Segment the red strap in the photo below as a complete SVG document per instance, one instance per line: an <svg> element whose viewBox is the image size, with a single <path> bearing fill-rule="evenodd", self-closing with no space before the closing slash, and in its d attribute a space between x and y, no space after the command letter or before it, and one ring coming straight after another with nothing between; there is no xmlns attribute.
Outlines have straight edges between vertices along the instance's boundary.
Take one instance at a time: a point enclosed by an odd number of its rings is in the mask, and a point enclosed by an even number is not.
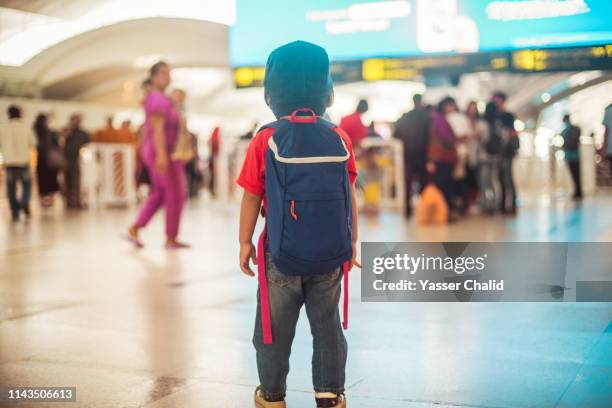
<svg viewBox="0 0 612 408"><path fill-rule="evenodd" d="M294 219L296 222L298 219L298 217L296 213L295 212L295 201L293 200L291 200L291 204L290 211L291 215Z"/></svg>
<svg viewBox="0 0 612 408"><path fill-rule="evenodd" d="M348 261L343 264L343 283L344 287L343 312L343 327L346 331L348 328L348 287L349 261Z"/></svg>
<svg viewBox="0 0 612 408"><path fill-rule="evenodd" d="M257 254L258 266L258 276L261 314L263 337L263 343L268 345L273 343L272 335L270 311L269 301L268 284L266 275L264 242L265 238L265 226L258 240ZM349 260L343 264L343 283L344 287L343 302L343 329L348 330L348 306L349 302L348 293Z"/></svg>
<svg viewBox="0 0 612 408"><path fill-rule="evenodd" d="M260 301L260 307L262 324L263 338L263 343L267 345L272 344L272 335L269 300L268 285L266 274L265 261L265 255L264 242L266 229L264 225L264 229L259 237L257 250L258 272L258 277Z"/></svg>

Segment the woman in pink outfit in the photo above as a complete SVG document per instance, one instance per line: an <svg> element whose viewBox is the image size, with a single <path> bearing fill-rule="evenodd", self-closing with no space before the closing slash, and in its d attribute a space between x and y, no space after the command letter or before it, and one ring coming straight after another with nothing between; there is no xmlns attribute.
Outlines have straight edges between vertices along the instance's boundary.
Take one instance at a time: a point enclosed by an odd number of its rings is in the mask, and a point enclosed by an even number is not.
<svg viewBox="0 0 612 408"><path fill-rule="evenodd" d="M161 207L165 207L166 223L166 248L171 249L188 247L188 245L177 241L181 214L186 195L186 188L184 171L182 162L169 159L178 137L180 126L180 115L169 98L164 93L170 82L170 66L164 62L158 62L150 68L150 78L151 88L146 96L144 104L145 115L144 132L144 140L141 152L142 159L148 171L151 181L151 189L148 197L140 209L136 220L128 231L128 239L137 247L143 247L138 235L140 229L144 227Z"/></svg>

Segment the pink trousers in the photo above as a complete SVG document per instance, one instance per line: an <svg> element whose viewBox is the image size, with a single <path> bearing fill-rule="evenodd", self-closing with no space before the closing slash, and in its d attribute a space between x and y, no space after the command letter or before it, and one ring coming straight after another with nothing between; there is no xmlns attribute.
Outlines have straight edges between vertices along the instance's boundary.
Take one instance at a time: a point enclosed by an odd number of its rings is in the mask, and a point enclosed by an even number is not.
<svg viewBox="0 0 612 408"><path fill-rule="evenodd" d="M177 237L179 230L180 221L182 210L186 196L186 187L184 167L182 162L174 161L170 161L166 173L161 175L152 163L145 163L148 171L151 182L151 190L147 198L141 207L135 223L136 227L145 227L161 206L165 207L166 225L166 234L168 238L173 239Z"/></svg>

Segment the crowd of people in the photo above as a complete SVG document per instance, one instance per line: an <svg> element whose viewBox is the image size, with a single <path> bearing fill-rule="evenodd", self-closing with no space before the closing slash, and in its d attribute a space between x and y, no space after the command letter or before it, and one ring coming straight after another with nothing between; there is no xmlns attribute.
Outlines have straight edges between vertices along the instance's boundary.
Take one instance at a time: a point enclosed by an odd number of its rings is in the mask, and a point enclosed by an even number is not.
<svg viewBox="0 0 612 408"><path fill-rule="evenodd" d="M393 136L402 141L404 155L405 215L410 218L413 213L413 195L421 193L429 183L435 185L442 194L449 212L449 221L468 213L471 207L487 214L515 214L517 210L517 195L512 173L512 162L519 149L519 140L514 125L514 115L505 109L506 94L495 91L483 114L479 112L477 103L473 101L467 104L465 111L460 111L456 102L452 97L444 97L436 107L424 104L422 95L416 94L413 98L414 108L400 117L394 125ZM358 151L364 138L374 133L372 125L368 128L362 124L361 115L368 110L367 100L360 100L354 113L342 118L339 125L349 136Z"/></svg>
<svg viewBox="0 0 612 408"><path fill-rule="evenodd" d="M36 149L36 177L41 206L46 207L52 206L55 194L61 191L64 195L67 208L83 208L80 199L80 149L91 140L89 134L81 128L82 115L76 114L71 115L68 124L59 132L51 129L48 124L48 115L42 113L37 116L32 128L25 123L22 117L22 107L12 104L7 110L8 120L0 133L0 151L2 152L7 184L7 194L13 221L17 221L22 212L26 217L30 217L30 203L32 180L31 168L32 150ZM18 189L22 192L18 198Z"/></svg>
<svg viewBox="0 0 612 408"><path fill-rule="evenodd" d="M82 128L82 114L74 113L64 128L58 131L49 127L47 114L39 113L32 127L23 122L21 106L13 105L7 109L8 123L3 128L0 143L4 160L8 196L13 220L18 220L21 213L30 216L31 179L31 150L36 149L35 171L40 202L43 207L53 206L55 194L62 192L68 209L79 209L85 206L81 199L80 151L88 142L134 144L137 155L136 184L149 184L151 193L137 219L129 229L128 238L139 246L138 230L143 227L162 204L166 207L168 243L169 247L182 246L176 239L183 197L197 195L204 179L203 172L208 172L208 187L215 196L214 171L216 158L219 153L220 129L216 126L209 140L210 159L206 168L201 168L197 148L197 136L187 129L185 110L185 92L179 88L165 94L170 82L170 67L161 61L151 68L149 78L143 83L145 122L134 132L130 120L124 120L118 129L113 126L114 117L108 115L105 126L91 134ZM515 117L506 108L506 95L502 92L494 92L482 113L475 101L470 101L462 112L453 97L445 97L435 106L425 104L421 94L413 95L413 109L400 117L393 126L393 137L402 142L404 157L405 216L412 217L414 197L422 193L426 186L435 185L444 198L451 221L473 212L488 214L517 214L517 194L511 166L519 148L519 139L514 125ZM376 162L375 149L360 149L366 137L379 137L373 122L367 127L363 122L363 116L369 109L367 100L360 100L354 112L342 118L338 125L350 137L360 163L360 172L365 183L362 187L365 210L377 213L376 205L370 207L370 198L381 195L367 183L382 177ZM574 199L582 198L579 149L581 129L573 124L569 115L564 115L561 135L564 141L562 149L574 184ZM609 132L611 109L609 105L604 119L606 130L602 157L611 156ZM257 130L256 125L240 139L251 139ZM171 169L172 176L156 177L163 171Z"/></svg>
<svg viewBox="0 0 612 408"><path fill-rule="evenodd" d="M184 111L185 92L177 88L168 97L162 96L170 105L163 106L155 85L151 82L146 84L144 107L147 119L138 130L133 131L131 121L123 120L119 128L113 126L114 116L108 116L105 125L100 129L91 133L82 128L83 116L79 113L72 114L64 127L58 131L49 126L49 113L39 113L31 126L23 120L22 108L14 104L7 109L8 122L2 125L0 133L0 146L6 178L7 192L12 219L18 221L22 213L29 218L32 183L31 164L34 163L36 184L41 207L52 207L58 194L62 194L66 209L84 209L86 205L81 198L81 149L89 143L122 143L134 145L136 154L136 183L149 185L151 194L147 202L151 203L164 184L157 176L157 171L152 171L162 166L151 162L153 145L157 146L148 135L152 130L152 116L158 116L162 109L177 123L168 124L168 134L174 138L168 140L167 165L176 170L175 179L179 196L197 196L202 182L202 172L198 163L197 136L187 130ZM150 100L153 94L158 100ZM170 128L176 126L175 131Z"/></svg>
<svg viewBox="0 0 612 408"><path fill-rule="evenodd" d="M131 121L124 121L118 130L112 126L113 117L109 116L105 127L92 133L82 127L83 116L79 113L73 113L64 127L59 130L52 129L49 124L49 113L38 113L32 126L25 122L22 116L22 107L12 104L7 110L8 122L4 124L0 136L0 144L7 181L7 191L13 220L17 221L22 213L28 218L30 214L30 201L32 184L31 163L34 163L40 205L45 208L54 206L56 195L61 194L68 209L82 209L86 206L81 197L81 149L90 142L105 143L136 143L136 135L131 129ZM19 198L17 190L22 191ZM32 151L36 152L33 160Z"/></svg>

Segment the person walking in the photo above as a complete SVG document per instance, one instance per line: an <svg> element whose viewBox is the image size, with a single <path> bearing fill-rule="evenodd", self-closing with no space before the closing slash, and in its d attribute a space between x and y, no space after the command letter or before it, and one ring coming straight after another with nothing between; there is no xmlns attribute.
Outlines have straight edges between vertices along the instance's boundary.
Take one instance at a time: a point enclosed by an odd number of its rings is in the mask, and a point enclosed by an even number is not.
<svg viewBox="0 0 612 408"><path fill-rule="evenodd" d="M611 174L612 172L612 109L612 103L605 108L603 121L602 122L604 126L604 140L601 148L599 152L601 156L604 160L607 158Z"/></svg>
<svg viewBox="0 0 612 408"><path fill-rule="evenodd" d="M187 123L186 110L185 102L187 95L185 91L181 89L175 89L170 93L170 98L173 102L176 109L179 113L180 117L180 126L179 135L174 150L171 155L171 159L176 160L180 160L184 163L187 193L188 198L197 196L197 187L196 183L198 159L197 154L197 139L196 135L189 131Z"/></svg>
<svg viewBox="0 0 612 408"><path fill-rule="evenodd" d="M497 119L497 107L493 102L489 102L486 106L483 123L483 131L480 135L478 150L478 178L480 194L480 205L481 209L485 214L492 215L498 210L497 192L495 184L497 170L501 146L501 136L496 132L495 123Z"/></svg>
<svg viewBox="0 0 612 408"><path fill-rule="evenodd" d="M362 115L369 110L369 106L367 100L361 99L358 103L354 112L342 118L339 124L339 128L343 130L349 137L356 150L360 149L361 143L368 133L367 127L363 124Z"/></svg>
<svg viewBox="0 0 612 408"><path fill-rule="evenodd" d="M36 172L39 196L43 207L49 207L53 205L54 198L54 194L60 190L58 179L58 172L65 166L65 160L59 145L59 135L48 127L48 118L46 114L39 114L35 120L34 129L37 141L37 153Z"/></svg>
<svg viewBox="0 0 612 408"><path fill-rule="evenodd" d="M178 160L184 163L186 163L195 157L192 144L191 135L188 128L187 122L185 102L187 96L185 91L181 89L174 89L170 95L170 99L173 103L176 110L179 116L179 129L177 138L173 150L170 155L170 160Z"/></svg>
<svg viewBox="0 0 612 408"><path fill-rule="evenodd" d="M198 137L195 133L189 132L189 139L193 153L193 157L185 163L185 168L187 188L188 197L193 198L198 197L201 186L202 176L200 165L200 160L198 146Z"/></svg>
<svg viewBox="0 0 612 408"><path fill-rule="evenodd" d="M564 155L570 171L574 186L573 198L579 201L582 197L582 191L579 150L581 130L571 122L570 114L565 114L563 118L564 128L561 132L564 142L563 147Z"/></svg>
<svg viewBox="0 0 612 408"><path fill-rule="evenodd" d="M30 169L31 151L36 145L36 141L33 134L25 125L22 120L22 112L20 107L16 105L12 105L7 109L8 123L0 127L0 152L3 158L3 164L6 176L7 194L9 200L11 215L13 221L18 221L20 213L23 211L27 218L30 216L30 209L29 205L31 192L31 178ZM21 199L17 195L17 185L21 183Z"/></svg>
<svg viewBox="0 0 612 408"><path fill-rule="evenodd" d="M208 140L209 155L208 162L208 185L209 191L212 197L215 198L217 197L218 189L216 181L217 174L216 169L221 146L220 127L216 126L213 130Z"/></svg>
<svg viewBox="0 0 612 408"><path fill-rule="evenodd" d="M149 70L151 89L147 94L144 105L145 114L144 139L141 154L151 180L152 185L149 195L141 207L134 223L129 227L127 239L140 249L143 245L139 238L139 231L145 227L158 210L163 206L165 210L166 220L166 239L165 248L170 249L186 248L190 246L177 240L182 212L186 196L185 177L182 160L172 160L170 156L174 149L180 129L180 116L171 100L166 96L165 92L170 82L170 67L167 63L160 61L152 66Z"/></svg>
<svg viewBox="0 0 612 408"><path fill-rule="evenodd" d="M393 137L401 140L403 144L404 164L405 202L404 212L406 217L412 216L412 196L414 184L417 184L419 195L427 183L428 177L426 168L427 156L427 149L429 142L429 118L430 114L424 105L421 94L415 94L413 97L414 108L400 117L395 124L394 128Z"/></svg>
<svg viewBox="0 0 612 408"><path fill-rule="evenodd" d="M453 98L449 97L445 97L440 102L437 110L433 111L431 116L430 135L430 141L427 154L427 171L433 174L433 181L436 186L443 194L449 210L449 215L453 213L454 208L453 197L454 190L453 177L453 171L457 161L456 138L452 128L446 119L446 115L455 110L455 102Z"/></svg>
<svg viewBox="0 0 612 408"><path fill-rule="evenodd" d="M453 179L454 195L453 199L458 199L460 204L458 206L458 213L462 215L466 214L469 208L470 202L470 192L467 171L469 153L468 148L470 133L470 124L466 114L459 110L455 101L451 105L450 111L445 116L455 135L455 143L457 155L457 162L453 170Z"/></svg>
<svg viewBox="0 0 612 408"><path fill-rule="evenodd" d="M65 192L67 208L72 209L80 209L84 207L81 201L81 182L80 159L80 151L82 147L89 143L90 139L89 134L81 128L82 116L77 113L71 115L64 140L64 152L66 160L66 167L64 171Z"/></svg>
<svg viewBox="0 0 612 408"><path fill-rule="evenodd" d="M514 127L515 116L511 113L506 111L505 105L507 97L505 93L499 91L494 93L492 100L495 107L492 129L495 135L495 140L498 140L499 146L498 174L501 188L500 212L507 214L516 214L517 208L517 196L513 173L513 161L520 147L517 133ZM492 134L491 142L495 141Z"/></svg>
<svg viewBox="0 0 612 408"><path fill-rule="evenodd" d="M476 101L470 101L467 106L465 113L468 123L469 130L466 143L467 151L466 175L469 193L470 203L472 204L476 202L480 192L480 185L478 176L480 163L481 142L489 130L485 121L481 119Z"/></svg>

